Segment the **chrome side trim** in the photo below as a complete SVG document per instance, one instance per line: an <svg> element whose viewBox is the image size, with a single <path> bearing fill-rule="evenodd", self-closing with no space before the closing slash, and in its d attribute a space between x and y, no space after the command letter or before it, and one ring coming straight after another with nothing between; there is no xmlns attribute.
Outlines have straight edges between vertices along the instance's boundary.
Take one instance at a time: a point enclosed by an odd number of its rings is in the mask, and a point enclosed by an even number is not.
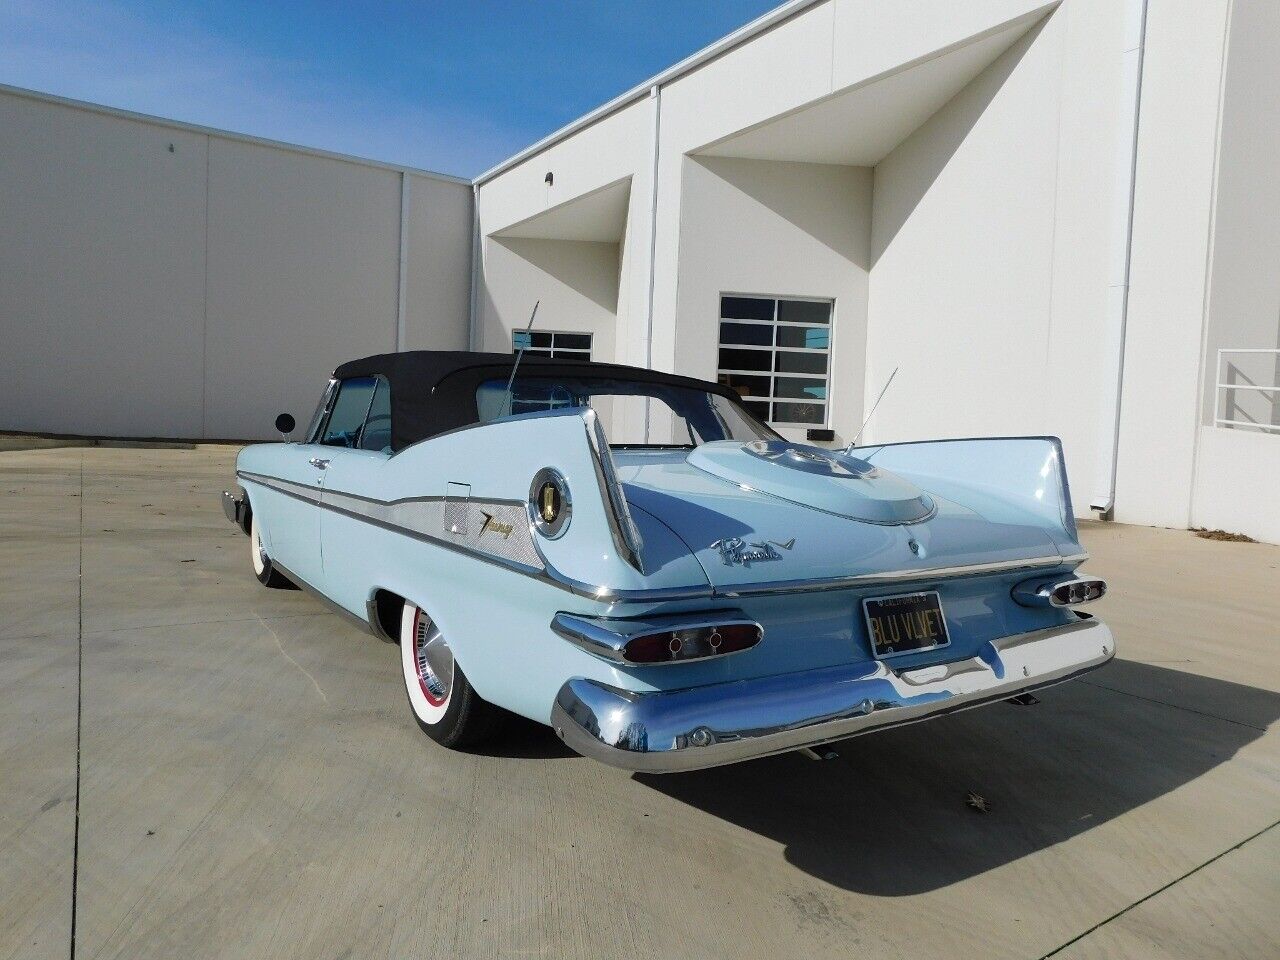
<svg viewBox="0 0 1280 960"><path fill-rule="evenodd" d="M342 515L535 578L581 597L604 602L654 603L692 599L733 598L840 590L897 583L933 581L1014 571L1050 569L1087 560L1088 553L1064 557L1059 555L957 566L881 571L844 577L781 581L714 588L706 584L669 588L629 590L588 583L568 577L543 560L543 569L496 555L480 552L423 531L378 518L369 514L322 501L317 488L255 473L238 471L237 476ZM391 501L381 501L340 491L327 491L328 494L383 507L420 503L444 503L442 496L407 498ZM489 503L525 507L522 501L476 501L472 504Z"/></svg>
<svg viewBox="0 0 1280 960"><path fill-rule="evenodd" d="M882 662L866 662L671 691L630 692L578 677L563 684L552 710L551 723L566 744L581 754L626 770L660 773L700 769L793 750L918 721L998 701L1068 680L1106 664L1114 655L1114 641L1107 626L1091 618L986 643L975 658L955 664L896 672Z"/></svg>
<svg viewBox="0 0 1280 960"><path fill-rule="evenodd" d="M644 573L641 553L643 542L631 516L612 459L606 435L594 410L589 408L582 415L589 446L593 454L593 464L610 531L616 548L623 559L638 571Z"/></svg>
<svg viewBox="0 0 1280 960"><path fill-rule="evenodd" d="M594 617L562 612L556 613L550 625L553 632L586 652L610 661L634 667L669 666L689 661L666 661L658 663L636 664L626 660L623 652L628 642L635 637L645 634L697 629L714 626L744 625L756 627L763 641L764 629L760 623L748 617L741 610L722 610L652 617L630 620ZM746 651L734 651L715 655L717 659Z"/></svg>
<svg viewBox="0 0 1280 960"><path fill-rule="evenodd" d="M239 477L339 514L486 563L532 578L582 598L603 602L659 603L693 599L705 599L714 595L708 585L638 590L618 589L585 583L566 576L548 566L544 569L526 566L516 561L470 549L460 544L411 528L377 519L367 514L350 511L308 495L313 488L262 475L239 471ZM421 502L443 502L443 497L410 498L394 501L378 501L352 494L342 495L375 504L390 505ZM485 501L519 506L523 510L523 504L518 501ZM288 487L302 488L298 492Z"/></svg>

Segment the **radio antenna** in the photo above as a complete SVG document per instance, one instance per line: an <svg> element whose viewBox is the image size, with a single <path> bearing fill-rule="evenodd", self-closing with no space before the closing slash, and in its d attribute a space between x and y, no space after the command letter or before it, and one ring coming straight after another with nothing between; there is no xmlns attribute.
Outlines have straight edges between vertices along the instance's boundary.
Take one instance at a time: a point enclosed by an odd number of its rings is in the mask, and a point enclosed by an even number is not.
<svg viewBox="0 0 1280 960"><path fill-rule="evenodd" d="M512 388L516 374L524 353L531 342L530 332L532 328L540 302L536 301L525 329L526 336L519 349L506 388L509 416L513 403Z"/></svg>
<svg viewBox="0 0 1280 960"><path fill-rule="evenodd" d="M897 373L900 368L896 367L890 375L879 395L859 430L844 452L848 455L857 444L884 396Z"/></svg>

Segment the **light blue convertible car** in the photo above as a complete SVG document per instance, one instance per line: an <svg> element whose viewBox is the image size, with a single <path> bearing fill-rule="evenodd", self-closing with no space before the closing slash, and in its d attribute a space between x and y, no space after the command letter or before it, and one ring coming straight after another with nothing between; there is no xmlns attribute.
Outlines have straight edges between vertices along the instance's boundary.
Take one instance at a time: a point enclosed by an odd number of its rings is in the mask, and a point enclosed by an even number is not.
<svg viewBox="0 0 1280 960"><path fill-rule="evenodd" d="M573 750L612 765L647 772L685 771L808 747L991 702L1030 699L1027 692L1097 669L1115 654L1106 625L1075 608L1104 594L1104 583L1076 572L1086 557L1075 528L1059 442L1051 437L951 440L828 450L787 441L755 419L728 386L624 366L482 353L408 352L360 359L338 367L301 442L249 445L237 458L238 491L222 495L226 515L250 536L252 568L265 586L296 585L313 592L378 636L398 643L410 708L423 731L445 746L465 747L495 733L504 709L550 725Z"/></svg>

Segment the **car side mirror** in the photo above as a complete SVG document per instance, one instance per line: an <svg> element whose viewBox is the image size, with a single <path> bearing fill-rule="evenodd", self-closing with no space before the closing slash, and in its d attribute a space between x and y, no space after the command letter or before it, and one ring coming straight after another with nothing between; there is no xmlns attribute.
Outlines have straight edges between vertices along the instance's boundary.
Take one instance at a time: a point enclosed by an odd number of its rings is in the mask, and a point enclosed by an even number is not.
<svg viewBox="0 0 1280 960"><path fill-rule="evenodd" d="M296 426L295 420L289 413L282 413L275 419L275 428L282 436L282 440L287 442L289 436L294 430Z"/></svg>

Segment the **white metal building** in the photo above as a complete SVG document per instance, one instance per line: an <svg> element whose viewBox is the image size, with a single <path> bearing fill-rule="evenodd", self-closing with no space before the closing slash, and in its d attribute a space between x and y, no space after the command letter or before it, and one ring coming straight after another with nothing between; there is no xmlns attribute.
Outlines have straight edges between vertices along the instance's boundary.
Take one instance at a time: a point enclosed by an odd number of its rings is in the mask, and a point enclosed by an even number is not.
<svg viewBox="0 0 1280 960"><path fill-rule="evenodd" d="M1130 523L1222 527L1280 542L1280 392L1280 335L1280 181L1271 170L1280 151L1280 3L1261 0L794 0L487 172L473 184L4 90L0 99L0 318L7 347L0 359L0 428L133 435L261 437L277 409L305 412L322 371L348 356L417 345L512 350L536 301L542 301L530 347L723 379L788 436L830 429L834 444L850 441L894 368L899 371L863 440L1050 433L1063 437L1078 513L1094 506Z"/></svg>
<svg viewBox="0 0 1280 960"><path fill-rule="evenodd" d="M558 331L591 333L596 356L734 382L789 436L828 426L839 444L851 440L892 371L900 371L863 440L1052 432L1064 440L1077 511L1088 516L1091 503L1126 522L1225 527L1280 541L1280 434L1240 424L1280 425L1280 394L1244 387L1277 385L1280 338L1280 180L1271 168L1280 152L1280 3L1262 0L796 0L480 176L476 190L480 242L473 343L504 350L540 296L539 324Z"/></svg>

